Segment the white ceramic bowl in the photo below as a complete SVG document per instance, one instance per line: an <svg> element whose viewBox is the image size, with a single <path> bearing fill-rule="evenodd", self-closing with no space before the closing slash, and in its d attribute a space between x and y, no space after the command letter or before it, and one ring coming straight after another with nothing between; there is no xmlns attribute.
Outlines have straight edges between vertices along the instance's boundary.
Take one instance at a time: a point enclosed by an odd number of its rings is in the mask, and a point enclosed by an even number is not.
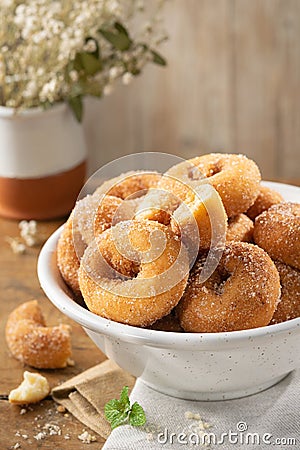
<svg viewBox="0 0 300 450"><path fill-rule="evenodd" d="M168 332L137 328L111 321L93 314L74 301L61 277L56 264L56 246L61 231L61 227L46 242L40 254L38 264L38 274L41 285L47 296L58 309L81 325L89 336L106 355L131 374L142 379L144 383L161 392L181 398L199 400L217 400L235 398L252 394L268 388L283 378L291 371L300 365L300 318L270 326L247 330L224 333L211 333L201 334ZM288 185L266 182L265 184L279 191L287 201L300 201L300 188Z"/></svg>

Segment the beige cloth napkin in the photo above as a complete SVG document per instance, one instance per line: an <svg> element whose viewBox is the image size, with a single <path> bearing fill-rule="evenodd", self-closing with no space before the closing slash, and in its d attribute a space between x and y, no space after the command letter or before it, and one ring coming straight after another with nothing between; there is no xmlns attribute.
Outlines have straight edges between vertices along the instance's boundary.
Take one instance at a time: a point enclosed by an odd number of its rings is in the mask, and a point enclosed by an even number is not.
<svg viewBox="0 0 300 450"><path fill-rule="evenodd" d="M104 438L107 439L111 432L111 428L104 416L104 407L107 402L113 398L118 398L122 389L126 385L131 390L135 382L134 377L122 370L112 360L107 360L102 363L91 368L60 385L56 387L52 390L52 396L55 401L63 406L80 421Z"/></svg>
<svg viewBox="0 0 300 450"><path fill-rule="evenodd" d="M219 402L198 402L173 398L150 389L139 378L136 383L134 378L111 361L107 360L57 387L52 392L54 399L65 407L82 422L107 440L102 450L155 450L166 449L179 450L183 448L226 448L226 450L255 449L266 450L272 448L300 449L300 411L299 407L300 389L300 371L294 371L278 384L263 392L244 398ZM131 402L138 401L146 411L147 421L145 426L137 428L127 425L119 427L112 431L103 414L105 403L113 398L118 398L124 384L133 389L130 396ZM188 439L203 431L212 432L217 441L212 447L197 445ZM207 430L201 430L201 420L187 416L188 412L195 413L212 426ZM260 440L254 444L250 441L248 445L243 444L246 433L254 433ZM238 433L239 443L229 441L228 432ZM224 443L220 442L223 433L228 433ZM293 438L294 442L287 445L286 440ZM180 442L184 435L186 444Z"/></svg>

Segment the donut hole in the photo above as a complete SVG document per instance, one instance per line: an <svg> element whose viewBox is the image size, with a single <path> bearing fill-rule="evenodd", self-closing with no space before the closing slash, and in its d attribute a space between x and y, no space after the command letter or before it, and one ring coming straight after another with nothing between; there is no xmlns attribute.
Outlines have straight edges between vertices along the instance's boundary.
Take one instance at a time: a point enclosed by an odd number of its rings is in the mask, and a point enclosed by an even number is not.
<svg viewBox="0 0 300 450"><path fill-rule="evenodd" d="M100 239L97 239L97 243L99 254L99 258L105 260L106 264L107 270L110 274L109 276L115 279L134 278L136 277L139 271L140 264L135 260L124 257L117 249L114 244L113 240L111 236L110 230L108 230L101 235L100 234ZM109 270L109 268L112 269L114 270ZM105 275L108 276L108 273Z"/></svg>
<svg viewBox="0 0 300 450"><path fill-rule="evenodd" d="M227 282L230 278L232 274L225 269L220 267L219 270L216 271L216 276L214 280L214 292L218 295L223 295L225 286Z"/></svg>
<svg viewBox="0 0 300 450"><path fill-rule="evenodd" d="M172 217L171 213L161 208L149 207L142 210L143 211L138 211L138 213L136 216L137 220L142 219L147 220L149 219L157 222L167 226L170 225Z"/></svg>
<svg viewBox="0 0 300 450"><path fill-rule="evenodd" d="M209 177L211 177L221 172L223 167L220 161L218 161L213 164L210 165L207 172L206 176Z"/></svg>

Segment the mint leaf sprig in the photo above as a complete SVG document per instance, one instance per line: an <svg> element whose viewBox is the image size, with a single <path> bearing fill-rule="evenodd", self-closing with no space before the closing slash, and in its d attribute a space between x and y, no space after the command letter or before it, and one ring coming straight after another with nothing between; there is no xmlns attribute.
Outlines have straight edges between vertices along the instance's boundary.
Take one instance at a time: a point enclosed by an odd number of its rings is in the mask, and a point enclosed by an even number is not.
<svg viewBox="0 0 300 450"><path fill-rule="evenodd" d="M128 423L133 426L143 426L146 422L146 418L145 413L141 405L140 406L138 402L134 402L131 406L130 401L128 394L129 386L124 386L122 390L120 395L120 399L113 399L106 403L104 410L106 420L111 424L111 428L113 429L121 425Z"/></svg>

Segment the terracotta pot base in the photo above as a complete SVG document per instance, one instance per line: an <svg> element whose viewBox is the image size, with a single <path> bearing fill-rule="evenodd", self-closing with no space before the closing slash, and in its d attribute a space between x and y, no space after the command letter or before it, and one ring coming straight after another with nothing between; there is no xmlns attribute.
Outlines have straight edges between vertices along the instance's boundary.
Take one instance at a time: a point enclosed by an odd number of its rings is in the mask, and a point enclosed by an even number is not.
<svg viewBox="0 0 300 450"><path fill-rule="evenodd" d="M18 219L31 219L42 220L58 218L67 215L71 210L84 183L86 174L86 161L76 166L76 167L61 173L41 178L24 179L0 177L0 215L7 218Z"/></svg>

